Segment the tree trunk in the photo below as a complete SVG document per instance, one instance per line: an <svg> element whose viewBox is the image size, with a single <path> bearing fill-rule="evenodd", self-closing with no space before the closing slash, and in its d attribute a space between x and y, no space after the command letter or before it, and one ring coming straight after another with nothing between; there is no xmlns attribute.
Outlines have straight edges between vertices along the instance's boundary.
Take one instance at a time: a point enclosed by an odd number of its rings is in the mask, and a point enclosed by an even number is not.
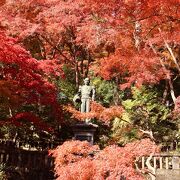
<svg viewBox="0 0 180 180"><path fill-rule="evenodd" d="M79 80L79 75L78 62L76 59L76 57L74 57L75 63L75 78L76 88L78 88L80 83Z"/></svg>
<svg viewBox="0 0 180 180"><path fill-rule="evenodd" d="M89 72L89 66L91 61L91 57L89 52L87 52L87 58L88 60L85 73L85 77L87 77Z"/></svg>
<svg viewBox="0 0 180 180"><path fill-rule="evenodd" d="M178 70L180 74L180 68L179 64L178 64L174 54L171 48L163 36L162 35L161 30L159 27L159 31L164 41L164 43L170 54L175 64L177 69L178 69Z"/></svg>

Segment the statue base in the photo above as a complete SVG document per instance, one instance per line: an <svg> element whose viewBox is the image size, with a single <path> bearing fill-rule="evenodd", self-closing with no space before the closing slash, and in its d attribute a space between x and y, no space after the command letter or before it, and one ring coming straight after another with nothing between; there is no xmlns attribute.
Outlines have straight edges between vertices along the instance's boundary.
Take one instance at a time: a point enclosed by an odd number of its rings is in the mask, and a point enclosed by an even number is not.
<svg viewBox="0 0 180 180"><path fill-rule="evenodd" d="M74 135L73 139L83 141L87 140L85 141L87 141L91 144L93 145L94 141L94 134L98 126L99 125L91 124L93 123L89 123L85 122L87 123L82 123L76 124L73 126L72 127L72 128Z"/></svg>

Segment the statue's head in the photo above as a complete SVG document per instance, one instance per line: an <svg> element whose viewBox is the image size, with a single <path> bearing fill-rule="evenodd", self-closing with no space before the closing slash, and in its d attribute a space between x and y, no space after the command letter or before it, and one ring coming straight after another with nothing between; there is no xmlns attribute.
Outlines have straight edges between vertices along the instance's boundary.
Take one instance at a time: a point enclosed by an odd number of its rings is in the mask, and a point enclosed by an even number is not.
<svg viewBox="0 0 180 180"><path fill-rule="evenodd" d="M87 85L90 83L90 79L89 78L85 78L84 80L84 84Z"/></svg>

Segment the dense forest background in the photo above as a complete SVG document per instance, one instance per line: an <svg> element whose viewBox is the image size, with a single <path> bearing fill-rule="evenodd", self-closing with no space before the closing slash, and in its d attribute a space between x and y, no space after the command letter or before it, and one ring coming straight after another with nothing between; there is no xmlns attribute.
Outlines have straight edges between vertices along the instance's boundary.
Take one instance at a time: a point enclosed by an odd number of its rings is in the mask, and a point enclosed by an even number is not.
<svg viewBox="0 0 180 180"><path fill-rule="evenodd" d="M49 143L61 144L65 141L72 138L71 126L75 123L83 120L85 116L91 117L93 123L99 125L94 142L101 148L109 148L115 144L122 147L133 146L134 141L138 141L142 148L147 144L152 147L153 142L160 146L161 151L174 150L178 151L180 135L179 127L180 121L180 60L179 11L180 5L178 0L133 0L102 0L27 0L0 0L0 125L0 138L20 142L25 146L31 146L41 150ZM79 104L73 104L72 99L85 77L89 77L96 88L96 102L92 102L91 113L85 115L78 112ZM81 146L89 151L97 151L86 144ZM152 141L145 143L144 138L148 138ZM68 141L65 148L70 148ZM71 143L73 147L79 145ZM106 153L110 153L110 148Z"/></svg>

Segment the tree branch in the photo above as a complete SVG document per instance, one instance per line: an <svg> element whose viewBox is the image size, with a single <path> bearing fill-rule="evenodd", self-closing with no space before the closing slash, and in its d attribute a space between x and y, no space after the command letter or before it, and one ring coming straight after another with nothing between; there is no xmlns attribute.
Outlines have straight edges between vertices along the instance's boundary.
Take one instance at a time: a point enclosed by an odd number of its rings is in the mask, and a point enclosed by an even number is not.
<svg viewBox="0 0 180 180"><path fill-rule="evenodd" d="M172 99L175 105L176 98L174 90L173 84L171 80L170 74L168 73L166 68L161 58L159 58L160 62L161 65L166 75L167 80L170 88L170 92ZM156 50L155 49L151 43L150 46L155 54L157 54Z"/></svg>
<svg viewBox="0 0 180 180"><path fill-rule="evenodd" d="M173 60L180 74L180 68L179 64L178 64L174 54L171 48L165 39L162 35L161 29L159 27L158 29L160 33L162 38L163 38L165 45L169 52L172 57Z"/></svg>
<svg viewBox="0 0 180 180"><path fill-rule="evenodd" d="M47 43L60 53L60 55L64 57L65 59L65 60L69 61L69 60L58 47L51 42L48 38L42 35L40 35Z"/></svg>

